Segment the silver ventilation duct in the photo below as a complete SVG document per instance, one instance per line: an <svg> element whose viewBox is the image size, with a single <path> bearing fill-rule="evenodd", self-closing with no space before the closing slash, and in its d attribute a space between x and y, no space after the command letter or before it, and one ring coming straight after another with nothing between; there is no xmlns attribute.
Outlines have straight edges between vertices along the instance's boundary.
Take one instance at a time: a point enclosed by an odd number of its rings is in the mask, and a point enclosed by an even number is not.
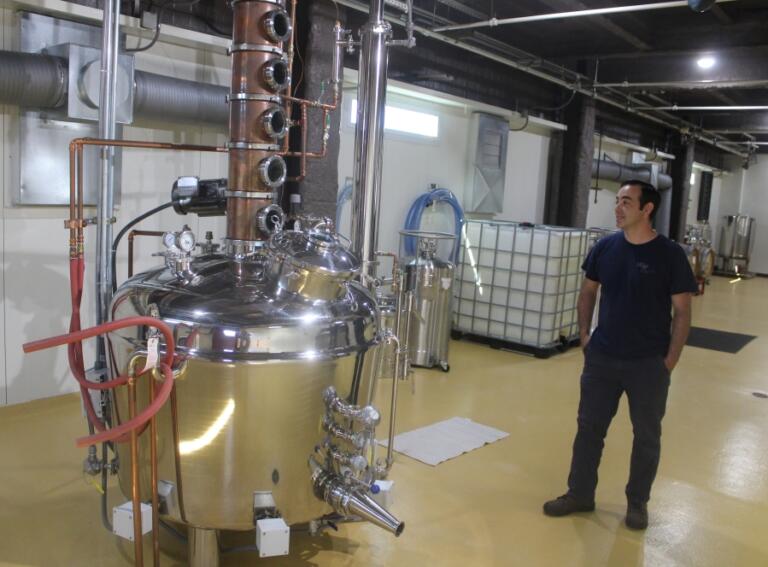
<svg viewBox="0 0 768 567"><path fill-rule="evenodd" d="M57 57L45 55L0 51L0 103L22 105L28 107L57 108L63 105L67 96L67 62Z"/></svg>
<svg viewBox="0 0 768 567"><path fill-rule="evenodd" d="M600 179L608 181L622 182L634 179L649 183L653 183L651 169L647 166L642 164L636 165L621 164L614 161L595 159L593 159L592 174L592 179ZM662 190L668 189L672 187L672 177L666 174L658 173L657 189Z"/></svg>
<svg viewBox="0 0 768 567"><path fill-rule="evenodd" d="M229 113L226 97L229 90L225 87L173 78L141 71L134 71L134 118L175 123L205 124L226 127ZM59 109L66 106L69 88L68 61L64 58L40 54L0 51L0 103L39 109ZM79 93L75 96L86 96Z"/></svg>

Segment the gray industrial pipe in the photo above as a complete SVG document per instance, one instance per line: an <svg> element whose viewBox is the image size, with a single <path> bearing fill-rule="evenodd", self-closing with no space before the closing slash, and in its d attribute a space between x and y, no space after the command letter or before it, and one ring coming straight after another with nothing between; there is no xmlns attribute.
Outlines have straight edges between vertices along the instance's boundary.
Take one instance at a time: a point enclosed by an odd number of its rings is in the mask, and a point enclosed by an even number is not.
<svg viewBox="0 0 768 567"><path fill-rule="evenodd" d="M6 104L21 104L32 107L56 108L60 106L66 101L67 91L67 62L59 58L47 55L0 51L0 103Z"/></svg>
<svg viewBox="0 0 768 567"><path fill-rule="evenodd" d="M633 179L651 183L651 172L649 168L643 165L632 165L622 164L608 160L600 160L596 158L593 159L592 174L592 178L602 179L603 180L621 182ZM662 190L672 188L672 177L666 174L659 173L658 178L658 185L657 189Z"/></svg>
<svg viewBox="0 0 768 567"><path fill-rule="evenodd" d="M134 77L134 114L136 118L159 120L178 123L203 123L226 128L229 110L225 99L229 90L225 87L172 78L136 70ZM0 104L11 104L40 109L60 108L67 101L68 79L68 63L66 59L40 54L0 51Z"/></svg>

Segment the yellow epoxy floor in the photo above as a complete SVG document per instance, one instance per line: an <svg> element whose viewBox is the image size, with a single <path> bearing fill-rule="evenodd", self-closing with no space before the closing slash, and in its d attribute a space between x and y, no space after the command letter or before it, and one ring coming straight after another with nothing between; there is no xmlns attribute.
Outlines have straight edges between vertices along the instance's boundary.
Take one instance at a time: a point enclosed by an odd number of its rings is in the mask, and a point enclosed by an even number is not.
<svg viewBox="0 0 768 567"><path fill-rule="evenodd" d="M623 527L624 494L631 444L631 430L624 400L609 433L601 468L596 513L557 519L546 518L541 511L543 501L564 492L575 423L581 355L576 349L544 361L467 342L452 342L451 372L417 371L415 395L407 384L399 393L399 432L455 416L463 416L509 432L510 437L432 468L399 455L391 476L396 482L394 513L407 522L404 534L398 540L371 525L349 524L315 538L299 533L292 535L290 557L259 560L253 552L224 555L221 565L413 567L452 566L767 566L768 554L768 400L753 396L753 392L768 392L768 279L757 278L732 284L716 277L704 296L694 299L694 325L758 335L737 355L687 347L673 375L663 439L662 459L650 506L651 524L646 532L632 532ZM80 474L83 452L74 448L74 438L85 433L79 403L74 395L0 409L0 565L67 566L131 566L132 548L101 527L98 494ZM168 553L163 555L162 565L185 565L184 547L165 537ZM228 545L251 543L231 537Z"/></svg>

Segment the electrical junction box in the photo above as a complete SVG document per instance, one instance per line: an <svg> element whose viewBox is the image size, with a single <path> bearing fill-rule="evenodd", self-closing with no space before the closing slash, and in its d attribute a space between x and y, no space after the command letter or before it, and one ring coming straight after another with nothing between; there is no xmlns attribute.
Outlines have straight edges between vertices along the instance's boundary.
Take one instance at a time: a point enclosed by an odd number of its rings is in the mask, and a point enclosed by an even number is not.
<svg viewBox="0 0 768 567"><path fill-rule="evenodd" d="M373 500L386 510L389 510L394 502L394 481L384 480L378 480L373 483L378 489L378 491L373 493L372 496Z"/></svg>
<svg viewBox="0 0 768 567"><path fill-rule="evenodd" d="M257 519L256 526L256 543L260 557L286 556L289 552L290 528L282 518Z"/></svg>
<svg viewBox="0 0 768 567"><path fill-rule="evenodd" d="M121 505L113 508L113 532L120 537L130 541L134 541L133 506L132 502L128 501ZM152 530L152 509L150 505L141 502L140 506L142 535L146 534Z"/></svg>

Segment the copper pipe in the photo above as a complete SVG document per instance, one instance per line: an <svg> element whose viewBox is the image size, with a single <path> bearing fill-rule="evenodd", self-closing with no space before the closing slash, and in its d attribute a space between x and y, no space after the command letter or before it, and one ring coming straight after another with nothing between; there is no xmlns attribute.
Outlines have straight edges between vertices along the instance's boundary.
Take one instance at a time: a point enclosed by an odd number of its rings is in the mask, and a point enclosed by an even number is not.
<svg viewBox="0 0 768 567"><path fill-rule="evenodd" d="M174 455L175 463L175 472L177 488L177 493L181 519L186 523L185 507L183 497L184 491L183 491L181 471L180 440L178 417L177 395L175 381L170 396L171 407Z"/></svg>
<svg viewBox="0 0 768 567"><path fill-rule="evenodd" d="M188 144L178 144L154 142L125 140L114 140L94 138L79 138L72 141L71 144L86 146L121 147L152 149L163 149L179 151L201 151L220 152L224 153L228 151L226 147L222 146L208 146Z"/></svg>
<svg viewBox="0 0 768 567"><path fill-rule="evenodd" d="M79 174L79 179L77 185L77 210L78 218L83 219L84 217L83 211L84 207L84 191L83 187L84 153L83 147L79 146L77 150L77 170ZM82 226L80 229L80 243L82 243Z"/></svg>
<svg viewBox="0 0 768 567"><path fill-rule="evenodd" d="M302 131L301 136L300 168L300 172L299 176L293 178L289 178L290 181L297 182L304 180L306 176L307 164L307 154L306 150L308 141L308 113L306 104L301 104L301 127Z"/></svg>
<svg viewBox="0 0 768 567"><path fill-rule="evenodd" d="M76 161L74 152L70 151L69 161L70 179L70 192L69 215L69 223L68 227L70 232L69 242L70 252L70 258L77 258L77 232L73 223L76 218L76 203L75 194L76 196L75 180L78 176L76 174Z"/></svg>
<svg viewBox="0 0 768 567"><path fill-rule="evenodd" d="M95 138L78 138L71 141L69 146L70 158L70 217L65 223L65 228L70 229L70 254L82 256L83 234L85 223L83 216L83 146L120 147L185 151L227 152L228 148L219 146L207 146L187 144L176 144L140 141L116 140L111 140Z"/></svg>
<svg viewBox="0 0 768 567"><path fill-rule="evenodd" d="M153 416L150 421L150 455L152 498L152 533L153 555L153 563L154 567L159 567L160 561L159 519L158 475L157 434L157 427L156 416ZM149 380L150 384L149 389L149 400L150 404L155 400L155 379L153 375L149 375Z"/></svg>
<svg viewBox="0 0 768 567"><path fill-rule="evenodd" d="M133 230L129 232L127 239L128 243L128 277L132 277L133 273L134 257L134 242L135 236L163 236L164 232L160 231Z"/></svg>
<svg viewBox="0 0 768 567"><path fill-rule="evenodd" d="M328 137L328 133L330 129L330 125L328 122L328 110L323 110L323 119L322 119L324 126L321 146L321 150L318 152L309 152L305 151L293 152L288 152L281 155L286 157L298 157L305 156L309 158L325 158L327 153Z"/></svg>
<svg viewBox="0 0 768 567"><path fill-rule="evenodd" d="M143 567L143 550L140 495L140 486L138 457L138 433L134 428L130 434L131 474L132 508L133 517L134 539L135 566L139 567ZM128 381L129 420L135 416L136 412L136 389L135 379L132 375Z"/></svg>
<svg viewBox="0 0 768 567"><path fill-rule="evenodd" d="M315 101L304 99L297 98L290 96L285 97L288 101L306 105L313 108L317 108L329 111L335 111L338 107L338 91L334 90L334 95L333 102L329 104L320 103L319 101Z"/></svg>

